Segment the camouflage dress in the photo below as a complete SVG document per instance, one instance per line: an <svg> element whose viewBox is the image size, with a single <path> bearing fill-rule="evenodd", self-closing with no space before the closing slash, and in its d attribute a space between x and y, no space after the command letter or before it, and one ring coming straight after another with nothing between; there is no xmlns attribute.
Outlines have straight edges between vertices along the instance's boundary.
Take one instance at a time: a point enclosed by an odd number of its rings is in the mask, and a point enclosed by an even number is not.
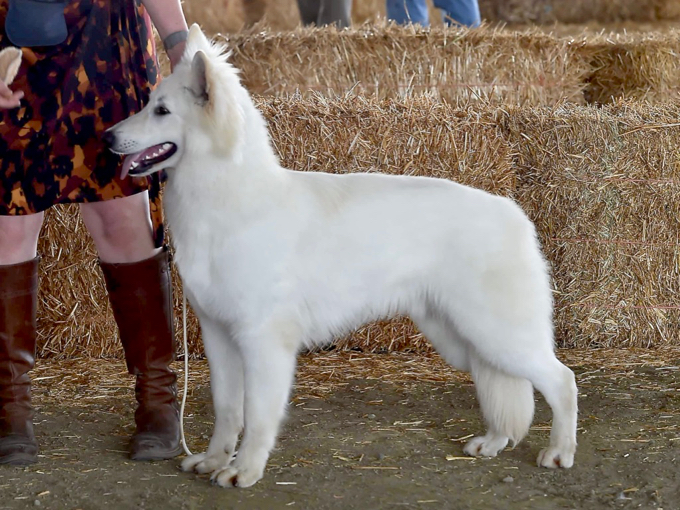
<svg viewBox="0 0 680 510"><path fill-rule="evenodd" d="M148 189L155 245L162 246L163 232L159 177L119 179L121 160L104 148L100 137L107 128L137 112L144 106L159 79L154 40L148 15L138 0L69 0L65 13L69 34L67 40L58 46L23 49L23 64L11 88L25 92L20 109L0 110L0 215L19 215L40 212L55 204L93 202L129 196ZM8 6L7 0L0 0L0 49L11 45L4 31L4 22Z"/></svg>

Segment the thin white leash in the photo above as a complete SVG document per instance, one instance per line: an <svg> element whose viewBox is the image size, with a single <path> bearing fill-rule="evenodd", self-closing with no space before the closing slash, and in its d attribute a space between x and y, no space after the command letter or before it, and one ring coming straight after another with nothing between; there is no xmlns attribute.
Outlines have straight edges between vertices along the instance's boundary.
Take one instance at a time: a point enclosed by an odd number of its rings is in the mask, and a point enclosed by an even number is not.
<svg viewBox="0 0 680 510"><path fill-rule="evenodd" d="M181 441L184 452L188 455L192 455L192 453L187 446L184 429L184 413L188 389L188 357L189 359L187 336L187 304L186 295L183 291L183 338L184 360L184 385L180 411L180 425Z"/></svg>

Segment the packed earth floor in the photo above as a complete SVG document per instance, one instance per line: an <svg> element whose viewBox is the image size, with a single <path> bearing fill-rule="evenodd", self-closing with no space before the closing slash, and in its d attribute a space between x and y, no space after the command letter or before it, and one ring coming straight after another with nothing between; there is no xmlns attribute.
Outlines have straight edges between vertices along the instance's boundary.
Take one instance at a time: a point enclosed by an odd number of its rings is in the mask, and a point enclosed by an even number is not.
<svg viewBox="0 0 680 510"><path fill-rule="evenodd" d="M301 355L296 386L292 395L289 414L263 479L250 489L224 489L210 485L208 477L180 472L178 459L153 463L134 463L125 458L126 441L133 429L133 386L122 361L92 360L41 360L33 375L35 383L36 431L41 448L38 464L25 468L0 467L0 509L43 508L68 509L359 509L366 510L410 508L435 509L680 509L680 348L655 351L561 351L558 356L576 372L580 393L579 442L575 466L570 470L548 471L534 465L539 449L548 443L550 412L538 394L535 422L526 440L494 459L470 459L461 452L466 439L485 430L469 376L451 370L436 356L405 354L365 354L348 351ZM195 452L205 450L213 427L207 363L192 360L186 416L187 441Z"/></svg>

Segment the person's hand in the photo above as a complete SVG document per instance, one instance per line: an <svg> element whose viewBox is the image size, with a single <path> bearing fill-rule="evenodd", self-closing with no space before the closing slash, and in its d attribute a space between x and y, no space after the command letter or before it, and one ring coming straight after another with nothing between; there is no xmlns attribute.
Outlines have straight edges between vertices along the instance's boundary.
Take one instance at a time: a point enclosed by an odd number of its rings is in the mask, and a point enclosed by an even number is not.
<svg viewBox="0 0 680 510"><path fill-rule="evenodd" d="M175 66L179 64L185 51L186 41L177 44L169 50L167 52L170 62L171 66L171 70L174 70Z"/></svg>
<svg viewBox="0 0 680 510"><path fill-rule="evenodd" d="M12 90L8 88L6 84L0 80L0 109L11 109L19 107L21 98L23 98L24 94L22 91L17 91L13 92Z"/></svg>

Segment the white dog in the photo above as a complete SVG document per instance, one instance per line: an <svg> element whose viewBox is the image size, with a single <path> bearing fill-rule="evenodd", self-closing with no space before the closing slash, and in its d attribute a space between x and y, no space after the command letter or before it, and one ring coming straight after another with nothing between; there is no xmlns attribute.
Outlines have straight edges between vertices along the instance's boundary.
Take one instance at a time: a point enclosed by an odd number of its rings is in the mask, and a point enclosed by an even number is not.
<svg viewBox="0 0 680 510"><path fill-rule="evenodd" d="M538 465L552 468L572 466L576 446L577 392L573 373L554 357L552 303L549 277L532 224L518 206L509 200L445 180L372 174L336 175L286 170L280 166L270 143L265 122L239 81L237 70L227 62L223 47L211 44L196 25L191 28L184 60L160 85L144 110L111 129L106 137L114 152L127 155L123 172L142 176L164 169L168 172L164 203L176 250L175 258L191 303L198 316L209 363L216 420L208 451L183 460L183 469L213 473L213 481L222 486L249 487L261 478L285 412L300 347L323 343L366 322L396 314L408 314L446 360L460 370L471 371L489 430L485 436L473 438L465 447L466 454L492 456L525 437L533 417L533 386L543 394L555 414L549 447L539 452ZM243 435L236 457L237 439L244 426Z"/></svg>

